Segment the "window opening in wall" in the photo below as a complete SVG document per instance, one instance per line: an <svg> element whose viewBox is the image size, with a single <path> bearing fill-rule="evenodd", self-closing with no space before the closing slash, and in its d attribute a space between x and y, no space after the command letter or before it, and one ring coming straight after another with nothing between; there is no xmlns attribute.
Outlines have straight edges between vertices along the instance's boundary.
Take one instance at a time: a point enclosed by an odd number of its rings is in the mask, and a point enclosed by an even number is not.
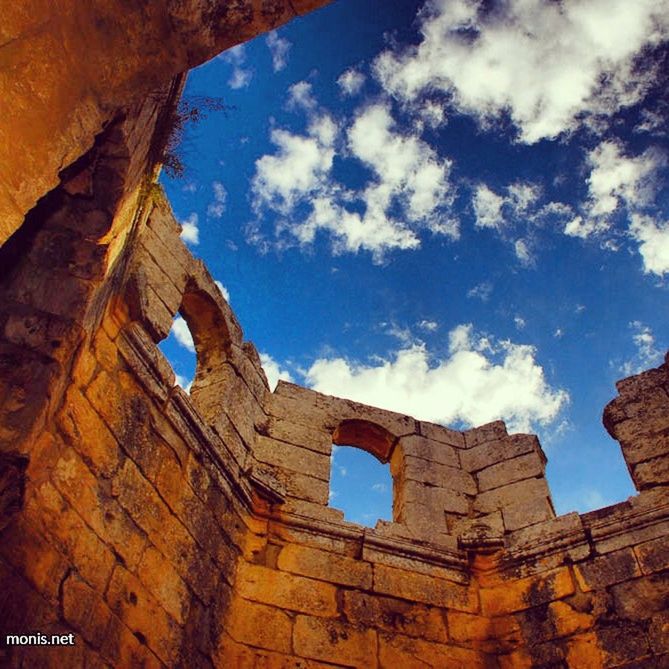
<svg viewBox="0 0 669 669"><path fill-rule="evenodd" d="M197 358L192 334L186 320L178 313L174 320L168 337L159 343L159 348L170 363L175 374L175 383L180 386L188 393L194 380L197 362Z"/></svg>
<svg viewBox="0 0 669 669"><path fill-rule="evenodd" d="M378 519L392 521L392 504L393 482L388 464L382 464L377 458L355 446L338 446L333 444L331 463L329 506L344 511L345 520L373 528Z"/></svg>

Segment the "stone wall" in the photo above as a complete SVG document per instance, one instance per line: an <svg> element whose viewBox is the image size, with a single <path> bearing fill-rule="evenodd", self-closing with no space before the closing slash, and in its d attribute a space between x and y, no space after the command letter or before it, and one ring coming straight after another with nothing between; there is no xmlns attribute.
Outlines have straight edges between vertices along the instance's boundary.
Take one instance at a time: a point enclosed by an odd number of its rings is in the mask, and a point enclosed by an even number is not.
<svg viewBox="0 0 669 669"><path fill-rule="evenodd" d="M76 633L75 648L5 648L6 666L325 667L664 667L669 663L669 499L660 466L669 453L667 365L619 383L620 396L606 410L606 424L620 440L641 494L623 503L587 514L555 517L544 473L545 457L534 435L509 435L501 421L461 432L283 383L270 393L256 353L205 267L184 248L168 204L156 186L105 191L118 215L133 218L131 244L109 264L110 250L97 195L88 210L76 198L95 188L97 171L121 165L123 175L133 172L127 149L117 150L148 109L113 126L97 145L98 156L63 181L63 193L26 247L25 258L5 276L4 338L24 370L53 365L67 378L60 394L52 390L39 411L20 403L20 390L10 390L16 406L2 418L5 440L0 473L0 633ZM356 445L389 465L393 478L393 520L367 529L343 520L342 513L328 506L331 444ZM177 311L188 321L199 361L190 395L175 385L174 372L155 344L166 336ZM47 241L52 240L70 270L71 291L64 275L49 304L36 304L45 287L39 270L57 271ZM635 473L647 461L655 479ZM69 244L72 218L79 235ZM82 236L81 221L96 231ZM31 424L30 439L20 428Z"/></svg>
<svg viewBox="0 0 669 669"><path fill-rule="evenodd" d="M0 121L0 245L11 236L40 198L58 186L60 173L92 148L96 137L111 120L147 96L158 96L176 75L183 73L235 45L277 27L299 15L326 4L329 0L153 0L149 3L124 0L89 1L67 0L25 0L3 3L0 27L0 97L6 101Z"/></svg>

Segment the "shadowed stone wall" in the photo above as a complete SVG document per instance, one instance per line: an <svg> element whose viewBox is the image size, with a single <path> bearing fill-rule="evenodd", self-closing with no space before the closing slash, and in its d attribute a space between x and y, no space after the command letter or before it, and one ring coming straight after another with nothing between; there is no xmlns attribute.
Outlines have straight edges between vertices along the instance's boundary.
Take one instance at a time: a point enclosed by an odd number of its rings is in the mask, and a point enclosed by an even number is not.
<svg viewBox="0 0 669 669"><path fill-rule="evenodd" d="M75 648L5 648L6 666L325 667L663 667L669 659L669 504L659 465L652 468L656 479L635 479L643 491L626 502L599 511L555 517L544 475L545 457L534 435L509 435L501 421L461 432L284 383L270 393L256 353L208 272L184 247L168 204L157 187L144 188L135 237L109 292L95 310L71 361L61 402L46 413L25 447L4 450L0 466L0 561L1 633L76 633ZM327 506L332 443L358 446L390 465L394 483L393 520L369 529L344 521L341 512ZM624 425L623 453L642 453L630 465L667 458L668 375L666 365L619 383L620 396L606 409L607 425ZM166 336L177 311L186 319L195 341L198 363L190 396L175 384L174 372L155 344ZM43 350L54 342L16 317L4 325L31 367L33 351L57 363L57 355ZM64 195L54 215L60 226L76 206ZM101 155L110 155L120 135L112 130L99 144ZM10 293L27 281L18 264L7 284ZM99 252L79 250L88 272ZM28 254L35 277L42 257L32 247ZM61 283L61 300L73 314L66 283ZM49 238L61 229L47 226Z"/></svg>

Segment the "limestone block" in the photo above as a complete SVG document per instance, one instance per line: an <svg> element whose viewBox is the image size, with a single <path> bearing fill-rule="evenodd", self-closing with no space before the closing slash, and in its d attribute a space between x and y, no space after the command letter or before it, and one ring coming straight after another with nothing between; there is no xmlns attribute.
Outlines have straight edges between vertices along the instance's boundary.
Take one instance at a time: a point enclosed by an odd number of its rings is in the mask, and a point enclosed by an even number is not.
<svg viewBox="0 0 669 669"><path fill-rule="evenodd" d="M443 643L447 641L448 635L443 613L438 609L397 599L347 590L343 594L343 610L349 622L365 627L371 627L393 633L400 633L405 635Z"/></svg>
<svg viewBox="0 0 669 669"><path fill-rule="evenodd" d="M462 646L480 648L489 652L502 650L507 651L512 649L520 644L522 637L520 626L514 616L505 616L493 618L454 611L448 611L446 614L450 639Z"/></svg>
<svg viewBox="0 0 669 669"><path fill-rule="evenodd" d="M574 571L581 590L586 592L595 589L601 589L620 582L628 580L641 575L641 571L633 549L627 548L574 565Z"/></svg>
<svg viewBox="0 0 669 669"><path fill-rule="evenodd" d="M427 546L421 546L420 551L413 554L405 552L400 552L400 548L396 545L391 545L384 548L371 546L366 541L363 547L363 559L373 565L380 564L395 568L404 570L458 583L469 583L469 576L451 562L451 567L448 563L448 558L458 554L458 545L455 537L447 537L448 542L440 543L438 549ZM445 551L450 551L451 555L445 554ZM433 543L437 543L436 539Z"/></svg>
<svg viewBox="0 0 669 669"><path fill-rule="evenodd" d="M544 460L536 453L530 453L491 466L479 471L477 475L479 489L482 492L496 488L525 479L543 476L544 472Z"/></svg>
<svg viewBox="0 0 669 669"><path fill-rule="evenodd" d="M247 563L242 561L238 566L235 584L236 591L241 597L262 604L267 604L286 610L290 610L317 616L331 617L337 615L336 590L333 585L287 572Z"/></svg>
<svg viewBox="0 0 669 669"><path fill-rule="evenodd" d="M380 564L374 564L374 581L373 590L378 593L449 609L468 612L476 612L479 606L477 594L472 588L449 581Z"/></svg>
<svg viewBox="0 0 669 669"><path fill-rule="evenodd" d="M507 546L509 551L518 553L538 547L549 547L557 544L568 537L573 543L587 543L585 531L579 514L573 512L556 518L550 519L515 531L507 538Z"/></svg>
<svg viewBox="0 0 669 669"><path fill-rule="evenodd" d="M178 625L156 601L137 578L121 566L117 564L107 590L106 599L110 607L131 630L145 640L148 647L168 666L174 666L178 659L181 642L181 631Z"/></svg>
<svg viewBox="0 0 669 669"><path fill-rule="evenodd" d="M643 621L649 619L655 614L667 610L669 595L669 573L665 572L623 582L613 586L610 590L613 596L616 613L621 617L628 620Z"/></svg>
<svg viewBox="0 0 669 669"><path fill-rule="evenodd" d="M333 583L351 586L365 590L370 589L372 584L372 568L369 563L361 560L304 546L292 544L284 546L278 556L277 566L281 570Z"/></svg>
<svg viewBox="0 0 669 669"><path fill-rule="evenodd" d="M646 575L658 572L663 570L669 568L669 536L664 536L658 539L643 543L634 547L634 551L641 569L642 573Z"/></svg>
<svg viewBox="0 0 669 669"><path fill-rule="evenodd" d="M337 621L299 615L296 620L294 629L293 644L295 653L299 656L347 666L359 667L367 669L374 669L378 666L377 659L377 636L375 631Z"/></svg>
<svg viewBox="0 0 669 669"><path fill-rule="evenodd" d="M105 639L112 615L110 610L99 594L92 589L74 573L70 573L62 584L62 603L64 619L78 632L82 634L85 640L95 648L100 648Z"/></svg>
<svg viewBox="0 0 669 669"><path fill-rule="evenodd" d="M440 425L423 421L419 421L417 424L419 434L426 438L440 443L449 445L459 449L465 448L465 441L463 433ZM447 461L443 464L450 464Z"/></svg>
<svg viewBox="0 0 669 669"><path fill-rule="evenodd" d="M653 651L659 655L661 653L669 653L669 611L665 611L657 614L652 617L650 626L648 632L651 647Z"/></svg>
<svg viewBox="0 0 669 669"><path fill-rule="evenodd" d="M379 633L379 661L381 667L402 667L402 669L423 669L427 667L449 667L467 669L485 669L491 666L491 659L481 652L449 645L444 645L397 634Z"/></svg>
<svg viewBox="0 0 669 669"><path fill-rule="evenodd" d="M327 455L258 435L253 448L253 454L261 462L311 476L329 482L330 470L330 459Z"/></svg>
<svg viewBox="0 0 669 669"><path fill-rule="evenodd" d="M283 485L287 495L318 504L327 505L329 496L329 484L321 479L287 470L282 470L276 469L273 474L279 482Z"/></svg>
<svg viewBox="0 0 669 669"><path fill-rule="evenodd" d="M160 552L152 546L148 546L142 557L137 569L137 576L147 590L170 616L180 625L184 625L190 612L191 594L185 583L178 574L170 562L166 560Z"/></svg>
<svg viewBox="0 0 669 669"><path fill-rule="evenodd" d="M648 640L641 626L627 622L600 628L596 631L598 644L602 651L603 667L619 667L647 655L650 651Z"/></svg>
<svg viewBox="0 0 669 669"><path fill-rule="evenodd" d="M481 444L492 441L500 441L508 436L506 426L503 421L496 421L468 430L464 432L465 444L467 449L472 448Z"/></svg>
<svg viewBox="0 0 669 669"><path fill-rule="evenodd" d="M287 418L279 418L272 416L268 416L265 422L255 426L258 433L273 439L289 443L330 456L332 447L332 435L328 431L320 430L296 423Z"/></svg>
<svg viewBox="0 0 669 669"><path fill-rule="evenodd" d="M666 485L669 481L669 454L667 454L639 464L633 467L632 472L632 477L638 490L644 490L659 485ZM665 437L665 440L669 446L669 437Z"/></svg>
<svg viewBox="0 0 669 669"><path fill-rule="evenodd" d="M397 483L394 504L398 509L401 518L410 515L415 518L418 514L409 514L410 504L419 504L426 508L421 513L442 516L443 512L459 514L468 514L470 507L470 498L463 493L454 490L425 485L411 480Z"/></svg>
<svg viewBox="0 0 669 669"><path fill-rule="evenodd" d="M538 439L535 435L513 434L492 442L474 446L460 453L460 459L465 470L471 472L475 472L495 464L529 453L542 453Z"/></svg>
<svg viewBox="0 0 669 669"><path fill-rule="evenodd" d="M456 450L457 446L442 442L422 436L416 435L411 435L400 438L393 454L393 460L397 455L411 456L417 458L421 458L428 461L456 468L460 468L460 461Z"/></svg>
<svg viewBox="0 0 669 669"><path fill-rule="evenodd" d="M542 504L544 499L550 498L547 482L542 478L531 478L481 493L476 498L473 505L474 511L484 514L493 512L498 509L502 510L508 506L520 503L525 504L529 507L535 504Z"/></svg>
<svg viewBox="0 0 669 669"><path fill-rule="evenodd" d="M484 615L493 616L510 614L561 599L574 593L575 587L573 580L568 568L562 567L539 575L504 583L490 588L482 587L480 593L482 611Z"/></svg>
<svg viewBox="0 0 669 669"><path fill-rule="evenodd" d="M432 487L436 487L471 495L475 495L477 491L476 483L472 475L458 468L452 467L423 459L406 455L402 458L395 452L391 460L391 471L393 476L403 481L411 480Z"/></svg>
<svg viewBox="0 0 669 669"><path fill-rule="evenodd" d="M239 642L262 648L290 654L291 650L292 620L288 614L276 608L252 602L236 597L231 602L227 616L226 629L233 639Z"/></svg>
<svg viewBox="0 0 669 669"><path fill-rule="evenodd" d="M513 532L516 530L549 520L556 516L549 498L537 499L530 507L523 503L515 503L504 507L502 511L504 527L507 532Z"/></svg>

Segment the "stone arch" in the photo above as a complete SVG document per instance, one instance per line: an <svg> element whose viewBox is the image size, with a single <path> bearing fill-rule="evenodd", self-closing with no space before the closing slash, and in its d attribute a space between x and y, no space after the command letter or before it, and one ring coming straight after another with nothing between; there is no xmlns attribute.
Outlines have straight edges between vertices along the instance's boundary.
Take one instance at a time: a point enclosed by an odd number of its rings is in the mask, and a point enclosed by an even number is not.
<svg viewBox="0 0 669 669"><path fill-rule="evenodd" d="M385 464L389 462L394 447L398 438L385 428L368 420L358 419L343 419L334 431L332 437L332 443L336 445L354 446L366 451L377 458L381 463Z"/></svg>

